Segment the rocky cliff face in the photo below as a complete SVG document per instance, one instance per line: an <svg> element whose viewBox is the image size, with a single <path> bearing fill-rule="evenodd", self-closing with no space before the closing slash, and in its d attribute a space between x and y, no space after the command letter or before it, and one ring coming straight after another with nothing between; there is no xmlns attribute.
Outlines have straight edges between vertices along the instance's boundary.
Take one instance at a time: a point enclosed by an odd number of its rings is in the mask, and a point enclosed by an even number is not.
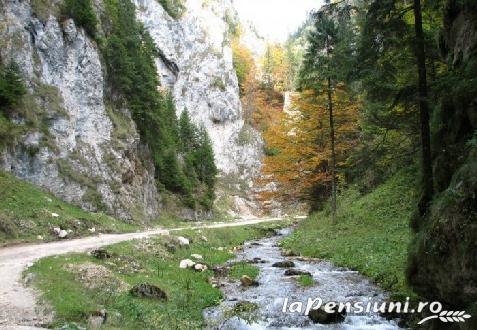
<svg viewBox="0 0 477 330"><path fill-rule="evenodd" d="M260 167L261 149L261 140L258 133L244 126L237 79L233 65L230 43L230 30L236 22L236 13L230 0L195 1L191 0L185 2L185 13L179 21L173 20L155 0L135 0L138 18L150 33L162 55L157 60L157 65L163 86L167 86L173 93L178 112L188 111L194 121L205 126L213 143L217 166L225 174L235 174L244 175L244 179L257 173ZM242 134L247 134L251 138L243 139Z"/></svg>
<svg viewBox="0 0 477 330"><path fill-rule="evenodd" d="M44 9L41 16L35 11L36 1L2 0L0 4L0 53L2 61L18 63L27 83L29 93L23 103L24 116L18 117L18 123L25 127L25 133L1 154L0 167L19 177L45 188L63 199L93 211L102 210L124 219L146 219L157 216L160 210L160 198L155 186L154 171L147 150L141 146L135 126L127 109L114 109L105 102L104 95L108 92L103 61L97 45L71 19L60 20L54 10ZM234 14L230 1L190 1L186 3L187 10L183 18L178 21L173 20L155 0L136 0L137 18L142 21L156 42L160 54L156 61L163 87L172 90L179 112L187 110L195 121L204 125L212 138L218 168L224 173L238 175L245 179L258 171L260 164L261 141L257 132L250 132L252 138L243 143L240 138L244 125L242 120L237 81L232 62L232 53L227 41L228 23ZM26 120L29 116L35 119L33 124ZM96 1L96 7L101 9L101 1ZM58 2L53 0L51 8Z"/></svg>
<svg viewBox="0 0 477 330"><path fill-rule="evenodd" d="M475 4L470 2L466 4L453 0L449 0L446 8L445 23L441 39L441 50L452 70L452 74L457 74L461 85L449 86L449 94L442 96L440 109L435 110L434 119L438 128L433 138L435 187L437 192L428 215L414 219L415 238L411 248L407 275L409 282L418 293L426 298L439 300L461 310L466 310L473 316L477 310L477 265L476 261L477 249L477 137L476 133L477 123L477 100L474 80L477 67L477 20ZM464 324L444 325L439 322L429 323L428 327L435 329L473 329L477 327L477 321L473 318Z"/></svg>

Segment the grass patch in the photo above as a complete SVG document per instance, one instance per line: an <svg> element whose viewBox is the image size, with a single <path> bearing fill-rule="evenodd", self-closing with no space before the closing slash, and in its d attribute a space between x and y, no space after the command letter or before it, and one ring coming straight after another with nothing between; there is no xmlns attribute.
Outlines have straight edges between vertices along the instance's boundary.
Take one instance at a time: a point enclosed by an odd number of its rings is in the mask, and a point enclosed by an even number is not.
<svg viewBox="0 0 477 330"><path fill-rule="evenodd" d="M313 215L303 222L297 230L290 236L281 242L285 248L297 251L306 256L328 259L340 266L344 266L354 269L375 280L377 284L395 294L396 297L414 296L410 288L406 285L405 276L405 271L407 260L407 250L411 235L409 227L409 221L413 211L417 197L414 187L415 177L413 171L402 171L372 192L362 197L353 187L339 197L338 225L332 225L329 209Z"/></svg>
<svg viewBox="0 0 477 330"><path fill-rule="evenodd" d="M308 275L300 275L297 279L297 283L300 285L304 287L309 287L313 286L315 282L314 281L312 276Z"/></svg>
<svg viewBox="0 0 477 330"><path fill-rule="evenodd" d="M246 262L241 262L232 266L229 273L229 277L230 277L234 279L239 279L244 275L248 276L253 279L257 278L259 274L259 268Z"/></svg>
<svg viewBox="0 0 477 330"><path fill-rule="evenodd" d="M34 284L40 289L45 299L55 308L55 320L51 326L60 327L73 322L85 327L89 315L100 309L106 309L107 313L116 317L108 318L105 328L135 329L203 329L202 309L218 304L222 298L220 290L211 286L207 279L214 274L209 270L202 273L187 269L179 269L180 260L189 258L192 253L203 255L203 262L211 266L222 264L234 256L229 250L235 246L241 245L245 241L263 237L268 231L268 227L277 227L285 224L270 223L261 225L217 229L185 230L176 234L189 238L192 242L189 248L169 248L175 242L172 236L163 236L140 240L136 240L113 245L105 248L113 257L103 260L99 260L87 254L79 254L45 258L34 264L28 271L34 274ZM71 265L94 263L108 270L114 277L130 286L145 282L159 286L167 293L168 301L164 302L132 297L128 291L121 291L114 287L108 287L92 290L68 270ZM207 241L201 240L202 235L207 237Z"/></svg>
<svg viewBox="0 0 477 330"><path fill-rule="evenodd" d="M7 173L0 171L0 244L38 241L37 235L43 235L43 241L57 239L52 230L55 226L73 230L71 237L90 235L88 229L94 227L98 231L106 233L133 231L139 227L122 222L101 213L91 213L84 211L79 208L66 203L34 186L18 179ZM53 213L58 213L59 217L52 217Z"/></svg>

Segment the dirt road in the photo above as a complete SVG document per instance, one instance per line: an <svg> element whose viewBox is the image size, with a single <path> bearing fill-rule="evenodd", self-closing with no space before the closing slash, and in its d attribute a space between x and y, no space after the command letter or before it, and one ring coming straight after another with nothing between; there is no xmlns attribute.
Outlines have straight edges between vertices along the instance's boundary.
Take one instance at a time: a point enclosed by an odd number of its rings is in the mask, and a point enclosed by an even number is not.
<svg viewBox="0 0 477 330"><path fill-rule="evenodd" d="M143 232L122 234L107 234L71 240L67 240L40 244L0 248L0 329L6 330L15 329L35 329L34 325L46 324L50 321L51 313L39 304L39 296L33 289L26 286L22 277L23 271L37 260L45 257L76 252L83 252L103 246L134 239L144 238L156 235L166 235L171 232L187 229L212 228L220 228L250 225L273 221L280 221L284 218L265 218L261 219L253 219L234 222L206 224L198 226L185 227L170 229L156 229Z"/></svg>

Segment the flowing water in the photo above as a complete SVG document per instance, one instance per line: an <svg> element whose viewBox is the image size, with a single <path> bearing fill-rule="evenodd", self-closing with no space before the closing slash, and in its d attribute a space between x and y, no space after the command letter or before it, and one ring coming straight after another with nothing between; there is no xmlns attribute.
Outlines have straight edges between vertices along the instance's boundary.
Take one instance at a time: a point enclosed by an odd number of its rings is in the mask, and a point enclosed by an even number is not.
<svg viewBox="0 0 477 330"><path fill-rule="evenodd" d="M236 261L245 261L260 257L265 263L257 263L261 273L257 279L259 286L255 287L242 287L239 281L224 280L222 290L226 299L218 306L205 310L204 314L209 329L231 329L235 330L258 329L384 329L399 329L395 321L389 321L375 313L360 315L348 314L343 322L339 324L327 325L313 324L307 316L297 313L283 312L284 300L288 298L289 303L297 301L301 301L305 307L308 299L320 298L325 302L354 302L358 301L367 302L371 296L373 302L381 302L386 300L387 294L357 272L337 267L326 261L312 260L307 260L297 257L283 257L277 244L284 236L290 233L290 229L284 229L278 236L245 243L244 250L237 255ZM290 277L284 276L285 269L272 267L273 263L290 259L295 265L294 269L311 272L315 283L312 287L303 287L296 283L296 277ZM242 301L258 304L258 318L246 321L230 314L235 304Z"/></svg>

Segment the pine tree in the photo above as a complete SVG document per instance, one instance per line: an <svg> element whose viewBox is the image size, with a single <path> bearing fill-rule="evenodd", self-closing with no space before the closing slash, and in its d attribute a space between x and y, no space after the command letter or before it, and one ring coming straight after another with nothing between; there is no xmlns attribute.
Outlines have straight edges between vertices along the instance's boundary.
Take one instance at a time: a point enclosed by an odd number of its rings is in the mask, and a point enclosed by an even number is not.
<svg viewBox="0 0 477 330"><path fill-rule="evenodd" d="M329 4L313 15L314 23L314 29L308 37L309 45L304 57L304 64L301 73L301 88L305 89L308 88L314 90L317 94L322 93L326 93L327 97L327 104L329 120L331 157L330 161L331 175L331 181L332 215L333 223L336 223L336 201L337 195L336 162L335 129L333 96L335 87L338 82L345 80L344 73L347 66L344 60L349 53L349 37L352 33L349 24L350 20L349 7L346 6L342 7Z"/></svg>
<svg viewBox="0 0 477 330"><path fill-rule="evenodd" d="M9 115L12 109L26 92L26 88L23 82L18 65L13 62L8 65L4 67L5 66L0 65L0 109L5 115Z"/></svg>

